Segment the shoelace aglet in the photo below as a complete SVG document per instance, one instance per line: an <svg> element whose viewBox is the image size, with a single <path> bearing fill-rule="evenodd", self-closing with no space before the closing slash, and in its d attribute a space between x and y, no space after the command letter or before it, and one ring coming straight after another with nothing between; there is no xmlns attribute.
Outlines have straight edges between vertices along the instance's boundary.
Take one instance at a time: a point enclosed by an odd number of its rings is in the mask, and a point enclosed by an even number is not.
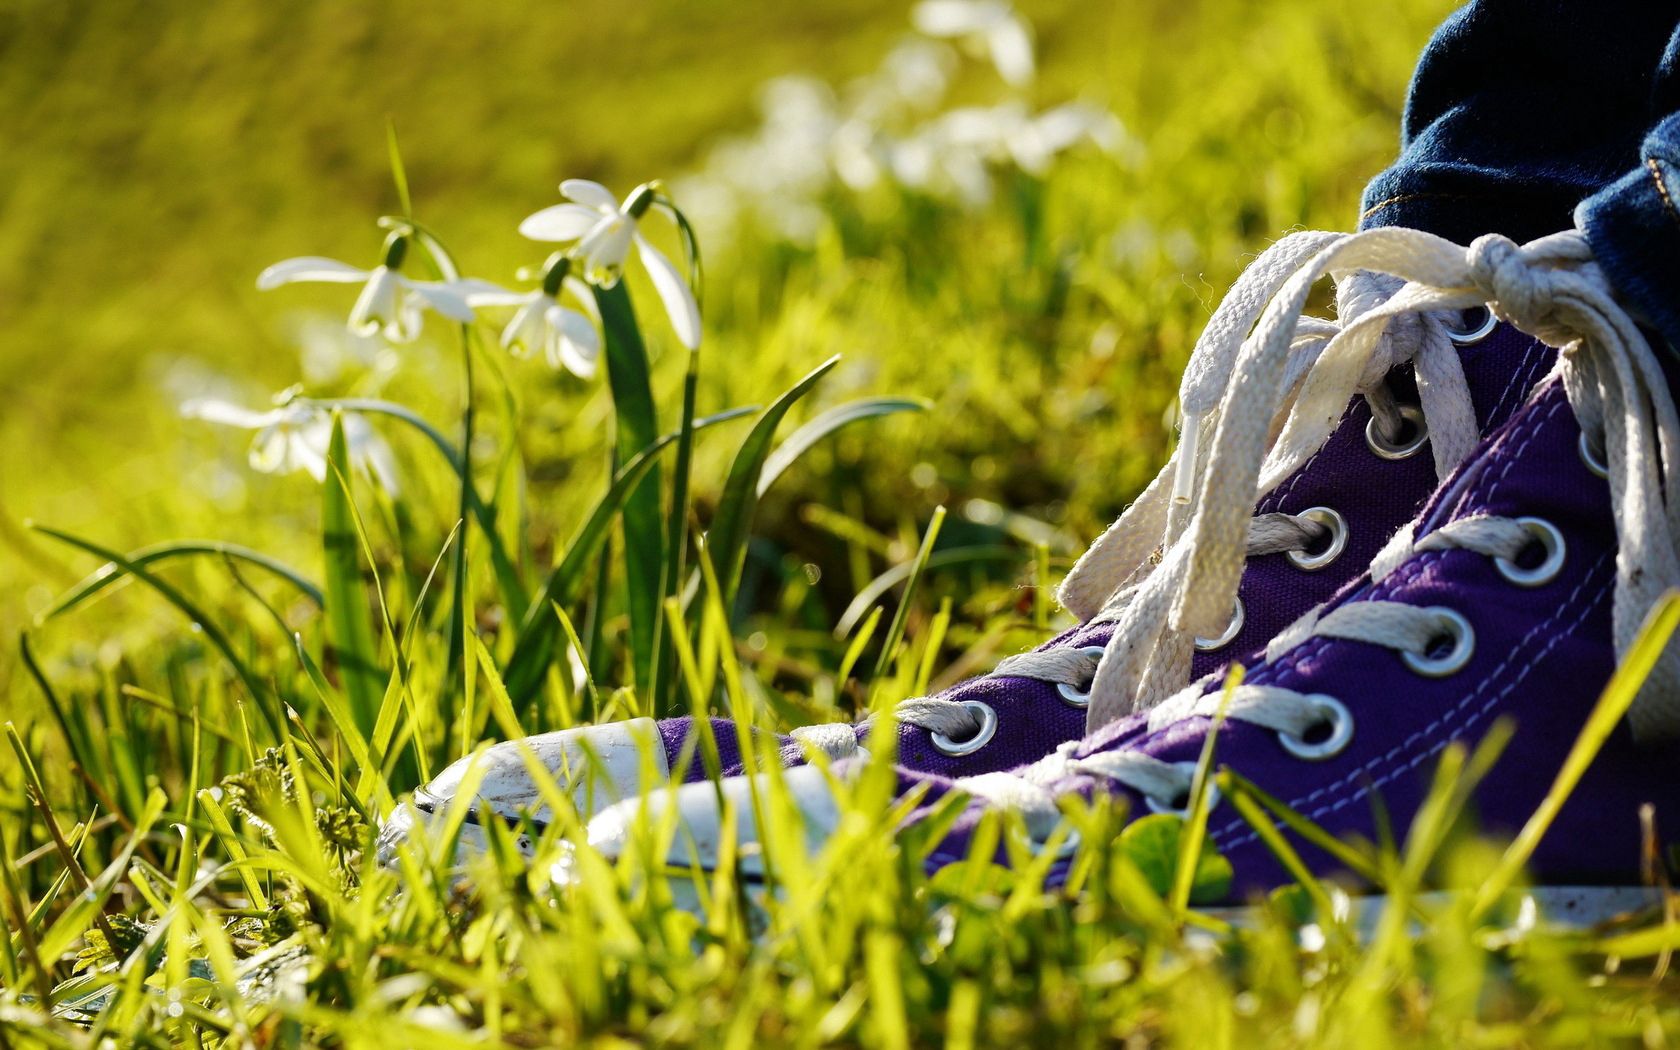
<svg viewBox="0 0 1680 1050"><path fill-rule="evenodd" d="M1186 413L1183 418L1177 467L1172 493L1172 501L1177 504L1186 504L1191 501L1197 466L1196 462L1199 445L1199 431L1202 420L1201 413Z"/></svg>

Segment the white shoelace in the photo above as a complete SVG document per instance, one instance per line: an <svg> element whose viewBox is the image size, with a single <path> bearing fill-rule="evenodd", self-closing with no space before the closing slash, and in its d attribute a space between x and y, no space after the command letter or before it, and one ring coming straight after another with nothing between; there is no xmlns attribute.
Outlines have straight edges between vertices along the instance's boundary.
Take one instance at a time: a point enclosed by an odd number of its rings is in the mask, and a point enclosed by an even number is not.
<svg viewBox="0 0 1680 1050"><path fill-rule="evenodd" d="M1302 465L1327 440L1355 393L1366 398L1383 434L1397 438L1408 424L1384 383L1394 366L1412 363L1437 473L1444 478L1480 439L1462 365L1446 327L1459 313L1393 302L1401 281L1367 271L1363 261L1385 259L1384 230L1361 233L1295 232L1270 247L1238 278L1199 338L1179 390L1185 425L1179 448L1143 494L1084 554L1061 586L1060 600L1083 621L1118 624L1105 650L1060 648L1010 656L991 673L1034 678L1067 687L1087 709L1088 729L1149 706L1186 683L1197 638L1219 636L1232 616L1243 564L1250 556L1287 551L1309 551L1326 537L1323 523L1301 515L1252 514L1253 504ZM920 696L896 704L892 717L956 741L972 740L986 729L974 704ZM831 724L797 729L792 736L837 758L856 752L861 725ZM1340 324L1302 314L1312 288L1324 276L1336 277Z"/></svg>
<svg viewBox="0 0 1680 1050"><path fill-rule="evenodd" d="M1481 237L1468 249L1417 231L1390 230L1385 238L1385 260L1360 262L1411 281L1383 309L1445 310L1488 302L1500 318L1562 350L1559 367L1567 396L1589 444L1603 447L1619 548L1613 609L1615 653L1624 657L1652 603L1680 580L1680 493L1674 496L1680 421L1657 359L1633 319L1618 305L1584 238L1578 231L1556 235L1520 247L1500 236ZM1053 785L1075 775L1095 777L1134 788L1159 810L1180 810L1192 784L1194 763L1168 763L1135 750L1117 749L1076 759L1072 742L1024 770L965 778L957 783L969 793L1024 814L1034 834L1045 834L1059 817ZM1311 637L1341 637L1401 652L1420 674L1450 674L1467 659L1475 641L1468 622L1452 609L1366 599L1311 612L1279 635L1266 649L1269 662ZM1275 730L1286 747L1305 757L1323 757L1346 743L1353 731L1353 715L1339 699L1272 686L1240 685L1227 694L1204 680L1182 689L1153 708L1147 721L1151 732L1186 718L1216 714ZM1419 551L1463 549L1498 559L1503 573L1556 572L1564 554L1541 520L1475 516L1446 523L1418 540L1403 529L1374 560L1369 575L1379 581ZM1680 661L1670 645L1629 712L1631 729L1644 742L1680 737ZM1544 559L1538 569L1524 569L1516 559L1539 539ZM1289 456L1288 429L1278 448Z"/></svg>

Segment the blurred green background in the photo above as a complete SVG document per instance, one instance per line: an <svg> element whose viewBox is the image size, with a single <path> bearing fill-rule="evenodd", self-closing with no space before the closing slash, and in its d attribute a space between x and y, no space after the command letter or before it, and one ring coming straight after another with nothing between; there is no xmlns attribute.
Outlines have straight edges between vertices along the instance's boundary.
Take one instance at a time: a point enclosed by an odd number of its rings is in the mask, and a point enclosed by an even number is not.
<svg viewBox="0 0 1680 1050"><path fill-rule="evenodd" d="M594 177L622 193L639 180L702 171L720 140L754 133L767 80L796 73L829 85L839 99L911 32L908 6L879 0L556 3L333 2L144 4L17 0L0 6L0 433L0 696L22 689L9 639L93 563L26 530L34 518L121 548L186 536L248 542L318 573L317 490L303 478L254 475L243 462L247 435L179 417L182 399L217 394L257 407L294 382L317 394L377 394L405 401L447 430L459 416L458 368L448 344L423 343L346 366L339 332L351 291L255 291L255 274L280 257L318 253L369 266L378 259L377 215L397 208L385 149L388 120L399 133L420 218L443 232L470 272L504 283L545 253L514 233L519 218L554 201L561 177ZM899 558L938 502L975 529L1009 527L1068 556L1130 498L1164 458L1175 378L1206 315L1248 255L1293 226L1352 227L1362 183L1392 157L1406 78L1443 0L1371 0L1367 3L1035 0L1020 7L1036 31L1039 78L1016 90L973 57L953 66L941 107L1018 101L1034 111L1076 99L1114 114L1125 130L1115 148L1071 150L1040 175L998 168L990 201L964 204L908 188L824 186L813 195L823 219L800 238L749 223L723 231L698 218L708 266L702 412L767 397L835 351L847 360L811 411L857 393L926 396L933 410L851 432L779 487L758 521L768 563L832 563L811 506L841 510L882 542L879 562L834 575L812 622L829 619L868 575ZM494 416L503 396L490 386L483 463L513 441L528 472L529 555L537 563L599 489L611 409L603 387L507 359L505 386L520 407L517 428ZM181 628L154 600L118 594L42 632L53 663L97 668ZM411 468L414 513L430 536L448 532L453 494ZM676 394L681 367L663 325L651 323L666 406ZM720 484L727 448L701 446L702 499ZM406 466L424 455L393 434Z"/></svg>

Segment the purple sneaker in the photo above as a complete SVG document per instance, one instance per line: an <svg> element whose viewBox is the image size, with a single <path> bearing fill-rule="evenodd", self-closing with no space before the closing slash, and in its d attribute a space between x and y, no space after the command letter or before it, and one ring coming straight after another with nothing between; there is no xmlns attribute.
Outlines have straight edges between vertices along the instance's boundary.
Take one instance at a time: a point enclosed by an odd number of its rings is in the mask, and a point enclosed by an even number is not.
<svg viewBox="0 0 1680 1050"><path fill-rule="evenodd" d="M1297 233L1273 245L1235 284L1198 341L1180 392L1186 419L1184 446L1146 491L1079 561L1062 587L1060 598L1083 622L1035 651L1004 659L994 671L933 696L902 701L885 720L896 726L897 761L912 770L953 778L1006 770L1034 760L1120 715L1132 714L1263 643L1358 573L1483 434L1502 425L1555 360L1550 347L1496 320L1484 305L1450 310L1422 309L1395 295L1402 282L1338 263L1368 246L1382 248L1387 230L1360 234ZM655 773L654 786L705 778L691 718L576 728L490 748L479 796L506 817L541 809L521 749L532 748L585 816L644 791L643 773ZM809 726L777 740L784 766L801 766L812 749L837 760L857 754L876 728L874 717L861 723ZM467 764L463 759L422 789L387 823L381 839L390 847L456 793ZM1254 427L1255 461L1235 471L1214 456L1219 428L1239 421ZM1192 508L1218 508L1239 527L1200 542L1204 550L1193 566L1184 542ZM1200 631L1167 626L1167 613L1190 585L1219 608ZM1339 325L1302 314L1313 285L1332 271L1338 276ZM742 771L734 725L716 718L711 723L725 776ZM585 751L615 752L633 738L654 744L652 760L591 761ZM1190 579L1191 568L1235 565L1221 580ZM1125 670L1093 682L1099 664Z"/></svg>
<svg viewBox="0 0 1680 1050"><path fill-rule="evenodd" d="M1021 769L930 785L975 796L927 862L932 869L966 858L980 820L998 808L1020 812L1035 843L1050 838L1069 796L1121 795L1134 813L1183 812L1208 734L1216 732L1214 758L1337 837L1378 838L1372 804L1378 802L1397 828L1409 827L1426 794L1433 760L1451 742L1475 743L1501 718L1515 726L1507 747L1473 795L1482 827L1496 834L1515 833L1547 794L1613 671L1659 597L1680 585L1680 424L1662 364L1614 298L1580 234L1562 234L1519 248L1503 238L1484 237L1467 250L1431 240L1389 264L1431 282L1400 293L1440 309L1485 296L1502 316L1564 348L1558 371L1432 498L1420 517L1373 558L1368 574L1272 639L1228 697L1216 675L1179 691L1142 717L1142 727L1118 723ZM1680 781L1673 776L1673 745L1680 732L1680 646L1670 645L1529 858L1531 877L1590 919L1640 899L1643 804L1663 815L1680 812ZM1215 797L1208 826L1211 843L1233 866L1229 899L1240 900L1294 881L1247 822ZM718 793L684 788L609 809L591 822L590 839L609 855L621 851L638 813L675 808L689 830L683 843L716 843ZM827 778L796 769L785 776L790 793L816 826L834 811ZM1293 844L1316 875L1341 874L1335 858L1298 838ZM928 778L902 770L903 787ZM1057 860L1050 879L1063 878L1066 860ZM725 794L744 795L739 779Z"/></svg>

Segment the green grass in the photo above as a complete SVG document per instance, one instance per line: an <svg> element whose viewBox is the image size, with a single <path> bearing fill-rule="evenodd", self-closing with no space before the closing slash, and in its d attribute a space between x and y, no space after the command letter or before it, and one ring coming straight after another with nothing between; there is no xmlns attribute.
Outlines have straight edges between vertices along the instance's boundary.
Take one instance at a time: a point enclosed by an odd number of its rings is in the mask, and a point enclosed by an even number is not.
<svg viewBox="0 0 1680 1050"><path fill-rule="evenodd" d="M562 5L177 4L158 9L24 0L0 13L0 383L14 394L0 420L0 635L0 719L10 726L0 765L0 1045L765 1045L1091 1045L1125 1039L1201 1045L1539 1045L1673 1040L1680 1022L1665 955L1680 938L1661 920L1591 936L1524 931L1497 901L1394 915L1364 944L1311 879L1271 900L1255 928L1231 931L1194 908L1219 871L1178 828L1094 807L1069 814L1082 845L1069 887L1045 891L1036 865L957 864L929 881L918 869L932 832L894 838L895 808L880 774L851 788L836 841L808 858L774 791L766 801L779 892L754 905L727 869L703 889L703 916L676 909L661 865L577 853L575 886L551 883L563 820L534 869L493 850L466 891L435 856L380 870L366 851L373 820L420 780L485 741L587 721L704 707L777 727L845 717L983 669L1057 626L1047 592L1071 559L1165 459L1176 376L1208 311L1246 258L1289 227L1351 227L1361 185L1391 157L1406 74L1445 2L1024 4L1039 33L1038 106L1088 96L1120 115L1135 149L1069 154L1040 179L1005 176L991 205L970 211L917 193L826 191L813 240L701 228L707 334L684 428L688 363L639 276L629 282L646 348L621 332L605 375L587 383L499 352L490 325L470 333L475 441L462 459L463 347L448 324L375 360L326 369L298 349L332 342L353 293L324 287L255 292L264 265L300 253L375 262L378 215L403 211L387 157L386 124L397 128L417 220L442 232L467 272L506 283L544 254L513 231L568 176L598 177L616 189L696 170L719 137L752 129L757 86L791 72L839 85L872 67L906 29L901 6L878 2ZM185 397L221 394L255 407L295 382L309 398L352 401L395 447L403 488L391 499L336 455L324 483L248 470L245 434L178 416ZM1390 854L1349 854L1410 901L1429 872L1467 884L1509 885L1524 854L1448 831L1488 754L1448 758L1427 827ZM1260 826L1294 820L1228 776L1220 790ZM957 100L997 100L996 79L972 62L958 75ZM629 418L641 368L654 398ZM113 582L81 582L109 560Z"/></svg>

